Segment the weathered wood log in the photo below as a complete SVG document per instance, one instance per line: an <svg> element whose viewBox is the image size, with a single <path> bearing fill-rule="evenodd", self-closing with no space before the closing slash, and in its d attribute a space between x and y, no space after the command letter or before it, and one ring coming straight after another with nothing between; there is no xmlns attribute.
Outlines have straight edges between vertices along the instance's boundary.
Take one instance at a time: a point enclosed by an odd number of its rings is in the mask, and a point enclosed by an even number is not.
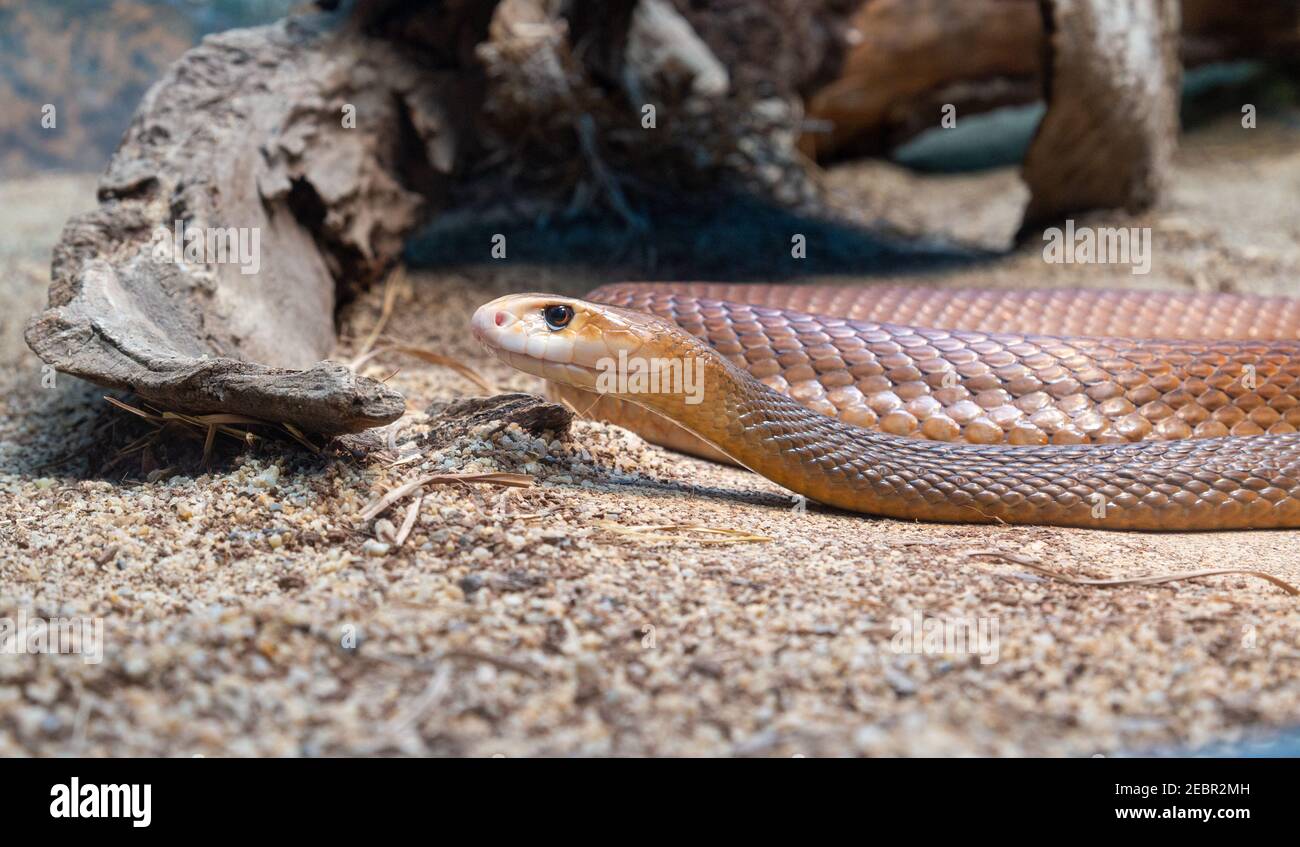
<svg viewBox="0 0 1300 847"><path fill-rule="evenodd" d="M963 115L1010 103L1031 101L1040 97L1040 60L1043 28L1038 0L868 0L854 19L855 42L838 77L812 94L808 107L809 119L826 124L825 130L806 134L801 142L805 151L819 158L884 152L920 131L939 125L940 105L951 103Z"/></svg>
<svg viewBox="0 0 1300 847"><path fill-rule="evenodd" d="M411 229L455 204L534 202L550 210L613 210L637 226L649 196L737 187L786 204L808 202L816 187L794 145L801 116L797 88L823 78L831 55L842 48L851 4L832 0L798 8L782 0L705 7L659 0L554 4L540 0L454 0L428 4L359 0L345 15L320 13L213 37L188 53L147 94L100 184L98 210L71 220L55 253L48 309L29 323L26 338L35 352L58 369L103 385L128 389L164 409L198 413L231 412L325 433L352 431L394 420L405 408L398 393L325 360L334 346L334 310L341 297L375 279L394 261ZM741 18L769 36L761 55L737 47L734 26Z"/></svg>
<svg viewBox="0 0 1300 847"><path fill-rule="evenodd" d="M801 138L802 149L822 160L860 154L880 154L939 124L940 106L950 103L963 116L1002 106L1028 103L1041 99L1045 30L1038 0L868 0L854 18L855 42L836 78L810 94L807 116L817 129ZM1235 0L1182 0L1181 59L1186 66L1240 58L1300 61L1300 0L1275 0L1265 3L1242 3Z"/></svg>
<svg viewBox="0 0 1300 847"><path fill-rule="evenodd" d="M393 420L405 410L395 391L324 361L334 345L335 278L374 278L398 250L407 231L419 221L424 198L407 177L408 163L395 142L404 130L418 147L437 143L440 128L432 116L403 123L402 102L413 114L433 83L412 64L358 36L342 37L321 20L300 20L215 36L190 52L150 91L99 185L100 208L70 221L54 256L49 308L30 323L26 337L34 352L61 370L107 386L128 389L166 409L201 413L231 412L323 432L347 431ZM345 106L359 114L355 129L344 124ZM213 247L243 255L214 255Z"/></svg>
<svg viewBox="0 0 1300 847"><path fill-rule="evenodd" d="M1155 202L1167 177L1177 139L1181 68L1178 58L1179 0L1044 0L1051 60L1046 111L1024 160L1023 176L1032 194L1023 218L1025 228L1075 212L1098 208L1144 208Z"/></svg>

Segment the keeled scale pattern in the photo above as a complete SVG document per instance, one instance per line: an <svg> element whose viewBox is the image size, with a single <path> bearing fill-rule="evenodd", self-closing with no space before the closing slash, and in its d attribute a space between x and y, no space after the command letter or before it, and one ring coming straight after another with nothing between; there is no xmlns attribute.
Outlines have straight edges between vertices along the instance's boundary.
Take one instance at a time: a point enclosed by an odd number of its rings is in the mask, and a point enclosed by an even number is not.
<svg viewBox="0 0 1300 847"><path fill-rule="evenodd" d="M597 288L587 299L635 308L670 294L685 298L710 299L852 319L924 327L1063 336L1108 336L1174 339L1205 338L1300 339L1300 299L1252 295L1074 289L1016 290L994 289L942 289L901 286L860 287L782 284L674 283L618 283Z"/></svg>
<svg viewBox="0 0 1300 847"><path fill-rule="evenodd" d="M910 519L1068 525L1115 529L1162 530L1300 526L1300 434L1267 435L1249 439L1190 440L1114 445L1024 447L939 443L897 437L852 426L817 413L761 385L742 369L719 356L710 356L706 379L709 402L693 406L667 399L663 411L751 469L807 497L845 509ZM675 354L685 356L696 342L677 335ZM652 346L657 356L666 345L661 335Z"/></svg>
<svg viewBox="0 0 1300 847"><path fill-rule="evenodd" d="M591 294L594 300L658 314L704 340L761 381L819 413L890 434L980 444L1059 445L1291 433L1300 429L1300 342L1253 340L1174 341L1127 338L1060 338L1051 336L917 328L681 295L671 284L607 286ZM1029 292L1048 299L1053 314L1066 313L1083 326L1111 313L1101 306L1181 305L1170 312L1185 324L1189 305L1204 305L1228 326L1242 329L1271 303L1271 327L1300 325L1295 300L1115 292ZM792 289L803 303L851 310L850 292L858 304L882 302L862 296L881 289L838 289L821 287L705 285L707 293L749 294L774 299L771 289ZM901 303L943 303L944 292L894 288ZM635 426L641 412L604 402L603 413ZM1018 292L996 292L1000 300L1028 309ZM990 292L958 292L972 302L984 303ZM1143 319L1141 309L1126 316L1121 329ZM1079 298L1078 309L1065 309L1069 296ZM1157 318L1148 325L1166 329Z"/></svg>

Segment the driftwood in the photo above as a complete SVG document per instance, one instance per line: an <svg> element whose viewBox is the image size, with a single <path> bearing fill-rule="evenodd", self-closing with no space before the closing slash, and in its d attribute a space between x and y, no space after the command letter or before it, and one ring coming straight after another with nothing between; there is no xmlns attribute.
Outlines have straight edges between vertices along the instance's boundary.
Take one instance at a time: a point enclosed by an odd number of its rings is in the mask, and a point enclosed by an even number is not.
<svg viewBox="0 0 1300 847"><path fill-rule="evenodd" d="M388 143L388 128L397 124L395 91L413 99L429 84L413 67L389 57L382 71L367 59L365 39L338 39L323 27L288 21L272 27L226 33L190 51L147 96L99 186L100 208L69 222L54 255L49 307L28 326L27 341L38 355L64 372L135 393L165 409L198 413L231 412L325 433L349 431L393 420L405 410L401 395L325 360L334 344L335 277L374 277L399 248L405 232L418 221L423 197L403 184ZM183 233L242 232L256 249L256 273L243 273L253 263L179 262L173 253L178 220ZM339 119L345 102L369 117L347 131Z"/></svg>
<svg viewBox="0 0 1300 847"><path fill-rule="evenodd" d="M882 153L922 131L937 126L943 104L953 104L962 116L1003 105L1033 101L1042 95L1039 74L1043 32L1039 0L868 0L855 17L856 42L837 77L810 97L808 116L822 127L805 135L801 142L806 152L819 157Z"/></svg>
<svg viewBox="0 0 1300 847"><path fill-rule="evenodd" d="M1044 87L1045 24L1042 0L867 0L854 18L855 42L839 74L809 98L808 115L816 130L803 136L801 148L820 159L882 153L939 124L940 107L951 103L962 116L1002 106L1030 103L1042 98ZM1300 55L1300 0L1245 3L1234 0L1182 0L1180 54L1184 66L1241 58L1295 61Z"/></svg>
<svg viewBox="0 0 1300 847"><path fill-rule="evenodd" d="M128 389L163 409L196 413L231 412L325 433L354 431L393 420L405 411L401 395L330 361L336 303L385 272L413 228L453 206L514 205L527 208L611 210L635 228L650 200L685 190L742 189L788 205L810 201L816 187L795 145L801 115L798 92L825 79L843 47L851 4L717 3L702 9L655 0L555 4L538 0L455 0L434 4L360 0L344 14L320 13L210 38L184 56L147 94L100 184L98 210L71 220L53 258L49 308L29 323L26 340L36 353L60 370L107 386ZM732 35L743 22L764 40L743 48ZM208 249L185 253L193 234Z"/></svg>
<svg viewBox="0 0 1300 847"><path fill-rule="evenodd" d="M1048 107L1025 158L1023 174L1032 196L1024 215L1024 227L1087 209L1125 207L1140 209L1154 203L1167 176L1177 137L1181 68L1177 54L1179 23L1179 0L1051 0L1043 5L1047 13L1051 66Z"/></svg>

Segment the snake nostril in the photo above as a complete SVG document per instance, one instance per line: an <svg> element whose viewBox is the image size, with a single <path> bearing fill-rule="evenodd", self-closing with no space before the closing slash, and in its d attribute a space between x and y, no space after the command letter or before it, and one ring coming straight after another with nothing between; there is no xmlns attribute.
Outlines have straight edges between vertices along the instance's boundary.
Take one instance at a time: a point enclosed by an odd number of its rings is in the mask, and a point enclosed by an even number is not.
<svg viewBox="0 0 1300 847"><path fill-rule="evenodd" d="M502 311L498 311L495 315L494 321L496 326L502 326L506 323L507 317L507 313Z"/></svg>

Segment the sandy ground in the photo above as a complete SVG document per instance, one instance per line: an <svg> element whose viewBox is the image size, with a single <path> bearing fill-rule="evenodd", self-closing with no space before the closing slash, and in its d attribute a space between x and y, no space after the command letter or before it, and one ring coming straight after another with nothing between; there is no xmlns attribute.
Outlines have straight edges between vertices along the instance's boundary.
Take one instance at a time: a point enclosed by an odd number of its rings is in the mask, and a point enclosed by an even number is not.
<svg viewBox="0 0 1300 847"><path fill-rule="evenodd" d="M381 356L366 368L407 393L412 411L367 455L316 457L288 442L224 448L211 471L195 468L196 447L169 442L103 470L142 429L98 398L103 392L64 377L43 388L39 363L22 344L18 327L43 302L49 251L69 210L94 202L90 178L63 176L0 185L3 309L0 319L0 616L94 616L104 620L103 662L79 656L0 655L0 754L308 755L325 754L576 755L1089 755L1180 748L1255 738L1300 721L1300 600L1253 576L1220 576L1142 587L1097 588L1064 584L989 551L1014 554L1070 577L1125 577L1224 566L1252 567L1300 584L1296 531L1152 535L1065 529L924 525L801 507L788 493L750 473L670 454L612 426L579 420L564 440L489 427L445 443L426 440L428 403L479 393L465 378L412 360ZM1187 138L1171 200L1163 211L1105 222L1154 227L1157 250L1152 274L1134 278L1121 268L1046 265L1034 244L995 262L914 281L927 284L1108 285L1283 292L1300 270L1300 131L1266 124L1249 136L1228 121ZM846 166L831 177L864 216L910 231L993 248L1010 238L1021 196L1012 171L960 177L914 176L881 163ZM503 264L412 274L387 334L461 358L502 387L538 391L538 384L493 362L470 341L465 323L474 306L511 289L578 292L607 277L595 272ZM404 499L373 524L358 514L374 497L421 473L499 471L531 474L534 487L431 485L416 510ZM895 637L913 620L972 625L986 640L945 644ZM345 310L338 358L345 358L378 318L377 292ZM643 527L684 524L741 531L770 539L720 543L700 531ZM409 513L415 523L402 545L392 539Z"/></svg>

